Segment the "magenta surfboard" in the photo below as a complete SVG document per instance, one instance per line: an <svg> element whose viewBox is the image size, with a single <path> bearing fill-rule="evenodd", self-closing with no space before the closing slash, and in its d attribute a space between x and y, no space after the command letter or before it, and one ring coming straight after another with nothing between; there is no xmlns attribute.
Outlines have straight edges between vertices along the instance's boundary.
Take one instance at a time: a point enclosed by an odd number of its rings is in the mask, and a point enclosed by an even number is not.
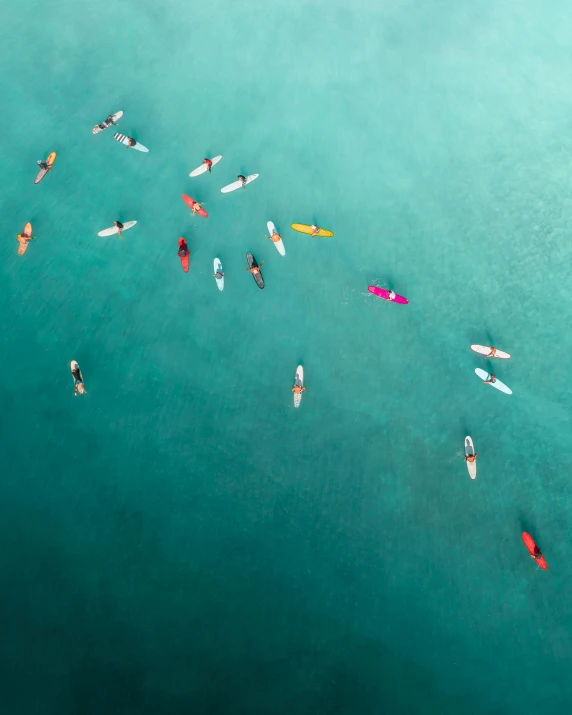
<svg viewBox="0 0 572 715"><path fill-rule="evenodd" d="M388 301L397 303L402 304L408 304L408 300L404 297L396 294L392 301L389 297L391 295L389 290L384 289L374 286L368 286L368 291L375 295Z"/></svg>

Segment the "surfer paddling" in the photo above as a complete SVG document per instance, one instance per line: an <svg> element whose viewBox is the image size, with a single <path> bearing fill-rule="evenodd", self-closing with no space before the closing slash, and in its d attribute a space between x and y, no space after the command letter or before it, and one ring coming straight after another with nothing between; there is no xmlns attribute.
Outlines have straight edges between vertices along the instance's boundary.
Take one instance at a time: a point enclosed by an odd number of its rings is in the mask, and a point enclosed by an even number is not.
<svg viewBox="0 0 572 715"><path fill-rule="evenodd" d="M262 263L258 265L254 265L251 267L245 267L244 269L249 271L253 276L259 275L261 266L265 263L264 262L263 260Z"/></svg>
<svg viewBox="0 0 572 715"><path fill-rule="evenodd" d="M29 236L22 234L17 234L17 238L20 244L25 245L27 245L30 241L35 240L35 236Z"/></svg>
<svg viewBox="0 0 572 715"><path fill-rule="evenodd" d="M117 123L114 119L113 115L108 115L107 117L101 124L97 125L100 130L102 131L113 125L116 125Z"/></svg>
<svg viewBox="0 0 572 715"><path fill-rule="evenodd" d="M271 236L265 236L272 241L272 242L277 243L281 240L281 236L278 232L274 230Z"/></svg>
<svg viewBox="0 0 572 715"><path fill-rule="evenodd" d="M179 245L178 256L181 258L185 258L190 253L188 249L186 241L182 238L179 241Z"/></svg>
<svg viewBox="0 0 572 715"><path fill-rule="evenodd" d="M74 380L74 396L81 394L86 394L86 392L81 373L78 363L74 361L72 364L72 376Z"/></svg>

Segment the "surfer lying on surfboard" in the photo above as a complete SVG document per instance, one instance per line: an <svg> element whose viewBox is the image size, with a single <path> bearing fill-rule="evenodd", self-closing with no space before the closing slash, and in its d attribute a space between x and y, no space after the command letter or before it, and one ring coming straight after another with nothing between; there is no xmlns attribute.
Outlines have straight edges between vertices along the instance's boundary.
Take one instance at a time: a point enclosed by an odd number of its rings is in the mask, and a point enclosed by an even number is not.
<svg viewBox="0 0 572 715"><path fill-rule="evenodd" d="M204 164L207 166L209 173L212 173L212 162L210 159L206 158L203 160L203 164Z"/></svg>
<svg viewBox="0 0 572 715"><path fill-rule="evenodd" d="M200 211L202 207L202 204L198 202L194 202L194 203L191 209L192 213L193 214L194 214Z"/></svg>
<svg viewBox="0 0 572 715"><path fill-rule="evenodd" d="M75 367L72 371L72 376L74 380L74 397L78 394L85 394L86 392L81 373L79 366L76 362Z"/></svg>
<svg viewBox="0 0 572 715"><path fill-rule="evenodd" d="M302 386L298 385L294 385L296 386L292 387L292 392L296 394L301 394L302 392L306 390L306 388Z"/></svg>
<svg viewBox="0 0 572 715"><path fill-rule="evenodd" d="M19 242L23 245L26 245L29 241L33 240L37 237L31 236L26 236L22 234L17 234L17 238Z"/></svg>
<svg viewBox="0 0 572 715"><path fill-rule="evenodd" d="M280 234L276 231L275 230L271 236L265 236L275 243L278 243L281 239L282 238Z"/></svg>
<svg viewBox="0 0 572 715"><path fill-rule="evenodd" d="M218 280L223 278L224 276L224 272L220 271L217 271L214 275L213 273L213 277Z"/></svg>
<svg viewBox="0 0 572 715"><path fill-rule="evenodd" d="M134 147L137 143L137 142L134 138L128 137L127 138L127 143L125 144L126 148L130 148Z"/></svg>
<svg viewBox="0 0 572 715"><path fill-rule="evenodd" d="M487 379L482 381L485 384L491 384L495 383L497 379L495 375L491 373Z"/></svg>
<svg viewBox="0 0 572 715"><path fill-rule="evenodd" d="M468 455L467 455L464 457L466 461L472 463L476 461L478 454L474 453L476 454Z"/></svg>
<svg viewBox="0 0 572 715"><path fill-rule="evenodd" d="M261 266L265 263L263 261L258 265L250 267L246 267L243 269L248 270L250 271L253 276L260 274L260 270Z"/></svg>
<svg viewBox="0 0 572 715"><path fill-rule="evenodd" d="M108 115L107 117L101 124L97 125L102 131L108 128L109 126L116 125L116 123L114 120L113 115Z"/></svg>
<svg viewBox="0 0 572 715"><path fill-rule="evenodd" d="M188 246L187 246L186 242L183 238L179 238L179 248L178 253L179 257L184 258L189 254Z"/></svg>

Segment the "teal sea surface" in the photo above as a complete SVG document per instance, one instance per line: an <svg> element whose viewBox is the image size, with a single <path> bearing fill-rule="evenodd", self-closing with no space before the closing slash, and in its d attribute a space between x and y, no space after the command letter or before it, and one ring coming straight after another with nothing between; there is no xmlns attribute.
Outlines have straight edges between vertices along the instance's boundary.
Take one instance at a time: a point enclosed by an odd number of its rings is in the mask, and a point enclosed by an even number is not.
<svg viewBox="0 0 572 715"><path fill-rule="evenodd" d="M559 715L570 710L572 695L571 269L572 253L572 9L569 2L518 0L343 0L75 1L23 0L4 4L1 16L0 296L2 428L0 432L0 714L5 715L332 715ZM469 344L495 345L513 355L493 368L515 394L508 396L481 384L473 369L489 365ZM463 458L464 436L470 434L479 456L477 480L470 480ZM520 537L530 531L548 560L546 573L532 562ZM300 409L293 409L291 389L297 364L304 365L307 387ZM390 304L367 293L371 284L393 289L410 300L407 306ZM291 222L315 223L336 232L330 240L292 232ZM247 250L261 263L267 287L261 292L245 270ZM121 239L96 236L116 220L139 222ZM223 195L220 187L253 172L261 176L245 190ZM133 136L151 150L145 155L114 142L114 130ZM224 155L210 176L188 177L205 156ZM125 113L118 127L93 136L92 127L118 109ZM73 398L72 358L81 365L88 395ZM58 152L54 169L37 187L32 180L49 151ZM284 236L285 258L264 236L270 219ZM29 220L36 238L20 258L16 236ZM209 219L193 216L180 198L183 192L204 203ZM182 235L191 250L190 272L183 273L176 249ZM225 291L218 291L211 271L215 255L224 263Z"/></svg>

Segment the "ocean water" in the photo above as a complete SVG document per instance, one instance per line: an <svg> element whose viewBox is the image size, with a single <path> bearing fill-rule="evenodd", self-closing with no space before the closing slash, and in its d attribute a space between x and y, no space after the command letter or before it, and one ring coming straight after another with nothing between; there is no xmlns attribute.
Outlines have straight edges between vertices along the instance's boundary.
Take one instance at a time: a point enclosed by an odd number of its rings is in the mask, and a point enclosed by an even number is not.
<svg viewBox="0 0 572 715"><path fill-rule="evenodd" d="M571 290L572 16L568 2L433 0L227 2L23 0L3 6L0 45L3 124L0 169L0 305L3 420L0 435L0 713L7 715L144 715L148 713L515 715L564 713L572 700L570 410ZM510 397L481 385L473 370L486 362L468 350L471 343L494 344L513 355L494 370L515 392ZM92 137L93 125L121 108L125 114L117 130L135 136L150 152L127 151L113 140L113 129ZM470 481L462 456L464 435L472 434L479 457L477 480ZM371 283L392 288L410 299L409 306L389 305L366 292ZM315 239L290 231L290 222L317 223L336 232L332 240ZM544 573L529 559L519 534L530 530L548 560ZM298 363L305 367L307 389L300 410L293 410L291 388ZM246 190L223 196L218 190L242 172L261 174ZM96 237L116 219L139 221L121 240ZM264 292L244 270L247 250L263 262ZM207 156L224 155L212 174L191 180L187 174ZM79 360L88 394L74 399L69 360ZM20 258L15 237L29 219L38 238ZM36 162L56 150L54 172L35 187ZM284 259L264 237L269 218L284 235ZM191 217L180 194L203 200L210 218ZM186 237L192 257L186 276L176 254L179 235ZM211 271L215 255L224 263L226 288L218 292Z"/></svg>

